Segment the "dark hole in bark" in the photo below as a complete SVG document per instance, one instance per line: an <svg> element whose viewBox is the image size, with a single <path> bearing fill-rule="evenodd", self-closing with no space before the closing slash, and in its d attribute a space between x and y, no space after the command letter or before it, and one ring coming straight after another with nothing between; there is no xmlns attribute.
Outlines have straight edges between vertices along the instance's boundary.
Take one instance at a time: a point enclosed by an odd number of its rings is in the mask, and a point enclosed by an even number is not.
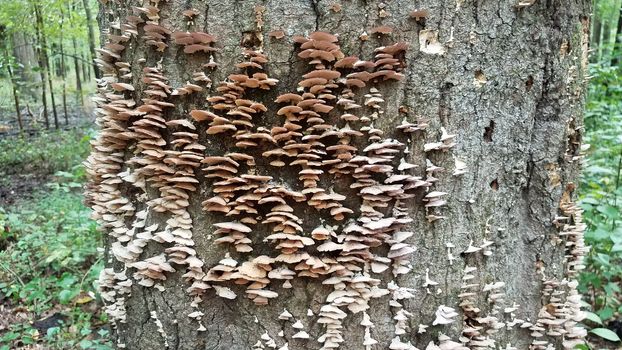
<svg viewBox="0 0 622 350"><path fill-rule="evenodd" d="M495 125L494 121L490 121L489 126L485 127L485 131L484 132L483 137L486 142L492 142L492 137L494 130Z"/></svg>
<svg viewBox="0 0 622 350"><path fill-rule="evenodd" d="M533 85L534 79L533 80L533 76L530 75L526 81L525 80L525 85L526 91L530 91Z"/></svg>
<svg viewBox="0 0 622 350"><path fill-rule="evenodd" d="M257 33L253 31L247 31L243 33L241 42L241 46L247 48L252 48L260 46L261 42L260 41Z"/></svg>
<svg viewBox="0 0 622 350"><path fill-rule="evenodd" d="M490 183L490 187L495 191L497 191L499 187L498 181L499 180L495 179Z"/></svg>

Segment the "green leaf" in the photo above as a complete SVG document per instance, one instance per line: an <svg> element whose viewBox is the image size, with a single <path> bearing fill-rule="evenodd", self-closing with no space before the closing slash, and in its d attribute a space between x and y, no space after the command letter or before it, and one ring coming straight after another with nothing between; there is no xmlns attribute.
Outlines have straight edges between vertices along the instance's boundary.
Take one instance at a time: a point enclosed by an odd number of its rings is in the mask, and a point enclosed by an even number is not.
<svg viewBox="0 0 622 350"><path fill-rule="evenodd" d="M590 312L585 312L586 317L585 318L585 319L590 321L601 325L603 324L602 321L599 316L594 313Z"/></svg>
<svg viewBox="0 0 622 350"><path fill-rule="evenodd" d="M619 214L619 210L616 207L608 205L602 205L597 207L597 210L610 219L614 219L618 218Z"/></svg>
<svg viewBox="0 0 622 350"><path fill-rule="evenodd" d="M608 282L603 288L608 296L612 296L616 293L619 293L620 291L620 287L616 284L618 283Z"/></svg>
<svg viewBox="0 0 622 350"><path fill-rule="evenodd" d="M590 332L602 338L613 342L617 342L621 340L620 339L616 333L606 328L597 328L590 330Z"/></svg>
<svg viewBox="0 0 622 350"><path fill-rule="evenodd" d="M73 291L65 289L60 292L58 296L60 304L67 304L78 294L74 291Z"/></svg>
<svg viewBox="0 0 622 350"><path fill-rule="evenodd" d="M81 342L80 340L79 346L83 349L87 349L93 345L92 341L86 340L82 340Z"/></svg>
<svg viewBox="0 0 622 350"><path fill-rule="evenodd" d="M46 335L48 338L52 338L60 332L60 328L58 327L52 327L47 330Z"/></svg>
<svg viewBox="0 0 622 350"><path fill-rule="evenodd" d="M600 204L600 201L598 199L591 197L585 197L587 198L583 198L580 202L580 204L589 204L596 205Z"/></svg>
<svg viewBox="0 0 622 350"><path fill-rule="evenodd" d="M604 307L604 308L598 311L597 312L601 320L606 320L610 319L613 315L614 314L614 310L612 308L608 307Z"/></svg>

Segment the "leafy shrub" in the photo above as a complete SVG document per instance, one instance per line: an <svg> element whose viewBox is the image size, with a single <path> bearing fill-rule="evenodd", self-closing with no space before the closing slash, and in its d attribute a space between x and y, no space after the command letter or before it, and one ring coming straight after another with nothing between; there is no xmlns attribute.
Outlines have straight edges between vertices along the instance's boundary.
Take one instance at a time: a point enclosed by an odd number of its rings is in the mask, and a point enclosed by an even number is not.
<svg viewBox="0 0 622 350"><path fill-rule="evenodd" d="M583 169L580 204L585 211L584 217L588 227L585 237L586 243L592 247L586 261L587 267L580 279L580 290L599 318L606 322L622 314L622 294L620 288L622 277L622 182L621 176L622 166L622 74L618 68L596 64L591 66L592 79L590 83L589 96L585 120L586 130L584 143L588 144L586 165Z"/></svg>

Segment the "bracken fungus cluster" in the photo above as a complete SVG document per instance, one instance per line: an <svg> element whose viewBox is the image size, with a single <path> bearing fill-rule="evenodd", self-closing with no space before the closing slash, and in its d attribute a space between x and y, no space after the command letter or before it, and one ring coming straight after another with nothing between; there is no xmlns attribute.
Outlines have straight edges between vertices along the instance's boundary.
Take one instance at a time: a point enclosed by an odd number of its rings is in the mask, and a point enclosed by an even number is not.
<svg viewBox="0 0 622 350"><path fill-rule="evenodd" d="M138 7L121 23L113 23L98 61L106 75L98 84L96 119L102 128L86 163L90 180L86 197L101 228L111 236L111 255L125 267L119 271L107 267L99 278L107 313L116 324L126 322L125 302L134 284L161 289L168 274L181 270L196 311L188 315L198 321L198 331L206 330L201 321L201 300L211 293L234 300L241 286L247 297L260 306L279 296L277 290L291 288L294 277L315 280L332 288L314 321L324 326L324 333L316 339L323 349L337 348L343 341L342 321L350 314L361 313L365 336L361 344L368 350L379 342L372 337L374 326L367 312L372 299L386 297L394 313L395 337L387 346L391 349L416 349L405 337L412 315L402 304L414 296L414 289L399 286L394 280L383 286L382 276L389 273L395 277L410 273L412 256L416 249L411 243L409 206L422 205L430 222L443 219L441 208L446 204L444 192L433 189L442 169L429 160L423 165L409 163L411 153L449 152L456 137L443 128L434 132L439 141L425 144L422 150L410 149L407 141L429 131L427 120L404 120L396 131L404 141L387 137L374 123L385 114L383 88L404 77L406 44L402 42L376 48L370 61L342 53L336 34L317 32L292 38L299 47L298 57L310 65L294 91L282 93L269 106L253 99L281 86L266 70L267 57L258 46L243 49L235 71L213 89L209 73L215 69L216 38L208 33L171 30L160 25L157 0L144 7ZM466 266L457 307L439 305L432 326L453 324L463 315L462 335L455 341L441 334L437 343L431 342L426 349L482 349L499 347L494 337L498 331L515 327L530 328L533 338L532 349L552 349L551 337L563 338L565 347L571 349L585 334L575 325L581 316L575 280L549 280L542 271L546 304L536 321L521 320L514 314L519 306L504 302L503 281L486 284L476 280L475 267ZM187 55L200 55L206 62L191 75L194 82L172 88L160 65L146 66L146 60L124 61L125 48L140 39L157 53L178 47ZM203 214L214 218L212 243L221 245L222 260L208 267L194 249L193 218L189 209L192 197L201 198ZM556 223L561 227L560 238L568 247L568 277L572 279L580 268L584 248L581 236L580 210L566 202ZM174 107L182 98L211 91L202 108L179 114ZM462 253L490 256L493 241L473 242ZM288 345L265 333L254 347L288 349ZM299 319L292 324L295 339L310 338ZM469 171L465 162L455 157L454 177ZM218 153L204 141L225 140L226 152ZM482 311L475 296L482 292L487 294L489 305ZM438 283L426 273L424 287L431 294ZM294 170L297 181L287 182L275 175ZM321 218L317 226L309 230L308 212ZM272 247L268 255L253 254L257 245ZM279 121L271 127L262 126L256 120L269 118ZM447 243L447 256L451 265L456 247ZM294 321L294 316L285 309L278 319ZM183 14L191 21L199 12L188 8ZM147 245L160 247L158 253L143 254ZM390 27L371 30L379 35L392 32ZM344 193L337 193L334 183L346 184ZM429 326L422 321L416 331L423 334ZM270 35L279 40L285 35L281 30ZM413 18L425 17L428 12L420 10ZM131 72L143 72L139 78Z"/></svg>

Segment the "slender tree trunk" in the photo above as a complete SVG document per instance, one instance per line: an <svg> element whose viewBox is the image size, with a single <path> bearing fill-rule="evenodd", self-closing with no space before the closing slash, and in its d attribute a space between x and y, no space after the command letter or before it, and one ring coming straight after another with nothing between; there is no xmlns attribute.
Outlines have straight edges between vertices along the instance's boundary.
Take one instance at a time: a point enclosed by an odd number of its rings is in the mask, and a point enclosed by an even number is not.
<svg viewBox="0 0 622 350"><path fill-rule="evenodd" d="M591 34L591 42L594 47L594 54L590 55L590 61L593 63L598 62L599 58L600 46L600 40L602 32L602 19L599 14L595 11L593 15L593 20Z"/></svg>
<svg viewBox="0 0 622 350"><path fill-rule="evenodd" d="M38 29L41 40L41 49L45 73L49 87L50 99L54 120L55 129L59 128L58 114L56 109L54 91L52 80L52 71L50 68L50 61L49 57L48 52L47 40L45 32L45 27L42 16L41 11L38 5L35 5L36 18L37 24Z"/></svg>
<svg viewBox="0 0 622 350"><path fill-rule="evenodd" d="M90 79L90 65L82 64L82 73L83 81L88 82ZM83 54L83 59L85 62L89 62L88 55L89 54Z"/></svg>
<svg viewBox="0 0 622 350"><path fill-rule="evenodd" d="M55 101L54 89L51 74L49 70L49 58L46 52L45 56L46 62L45 62L48 72L47 76L50 93L50 100L53 114L54 118L54 124L56 129L60 128L59 127L58 113L57 112Z"/></svg>
<svg viewBox="0 0 622 350"><path fill-rule="evenodd" d="M65 57L63 41L64 37L63 35L64 13L63 9L61 7L60 39L59 47L60 53L60 70L61 76L63 80L62 87L62 96L65 125L69 125L68 118L67 102L66 91L66 77L67 71L65 63Z"/></svg>
<svg viewBox="0 0 622 350"><path fill-rule="evenodd" d="M46 84L48 71L47 73L46 65L45 54L44 55L45 46L42 40L42 35L41 28L39 25L39 9L36 1L33 5L35 12L36 21L35 25L35 29L37 45L37 56L38 60L39 72L41 84L41 97L43 108L43 113L46 129L49 129L50 127L47 102L47 88Z"/></svg>
<svg viewBox="0 0 622 350"><path fill-rule="evenodd" d="M14 101L15 110L16 114L16 118L20 132L24 131L23 130L23 124L22 120L18 89L15 75L13 71L12 64L8 62L7 66L7 70L9 78L11 85ZM6 56L11 57L7 49Z"/></svg>
<svg viewBox="0 0 622 350"><path fill-rule="evenodd" d="M72 42L74 71L75 71L76 95L76 101L80 106L84 106L84 100L82 88L82 84L80 70L80 64L79 59L76 38L73 34L71 38ZM68 8L69 11L76 11L76 6L75 4Z"/></svg>
<svg viewBox="0 0 622 350"><path fill-rule="evenodd" d="M610 36L610 22L609 18L602 18L601 31L598 43L598 61L601 62L606 58L607 52L607 48L608 40Z"/></svg>
<svg viewBox="0 0 622 350"><path fill-rule="evenodd" d="M616 39L617 31L617 23L618 16L617 11L612 11L609 13L607 13L607 17L605 21L606 25L603 40L601 44L603 47L603 58L607 63L611 63L613 59L613 55L615 48ZM616 1L614 6L617 7L618 5L618 1Z"/></svg>
<svg viewBox="0 0 622 350"><path fill-rule="evenodd" d="M582 317L575 283L584 251L580 210L575 205L589 41L590 0L518 2L514 0L466 2L430 0L422 10L414 1L240 1L159 1L157 13L145 7L138 22L130 3L107 1L110 18L120 18L121 31L108 27L111 42L104 46L97 114L102 129L87 163L90 180L86 197L107 237L107 266L99 280L118 346L133 349L378 349L573 349L586 333L576 324ZM195 8L192 21L181 12Z"/></svg>
<svg viewBox="0 0 622 350"><path fill-rule="evenodd" d="M61 54L59 58L58 56L54 55L54 59L51 60L52 62L54 74L55 77L62 77L62 62L61 62L63 58ZM54 43L52 43L51 51L52 53L59 52L60 50L60 46L56 46L58 45Z"/></svg>
<svg viewBox="0 0 622 350"><path fill-rule="evenodd" d="M79 106L84 106L84 102L83 95L81 77L80 70L80 66L78 57L78 53L76 39L75 37L72 37L73 55L73 59L75 75L76 89L76 101L81 105Z"/></svg>
<svg viewBox="0 0 622 350"><path fill-rule="evenodd" d="M95 32L93 26L93 19L90 6L87 0L82 0L83 5L85 12L87 24L89 44L90 62L92 62L93 68L96 78L100 78L101 76L99 69L97 65L94 61L96 57L95 50Z"/></svg>

